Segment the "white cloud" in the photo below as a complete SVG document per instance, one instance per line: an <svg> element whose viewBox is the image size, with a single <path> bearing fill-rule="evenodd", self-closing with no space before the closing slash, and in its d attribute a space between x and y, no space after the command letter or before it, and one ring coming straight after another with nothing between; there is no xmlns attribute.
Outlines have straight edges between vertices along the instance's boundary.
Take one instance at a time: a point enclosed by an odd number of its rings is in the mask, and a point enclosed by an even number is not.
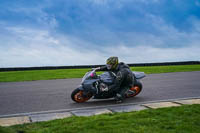
<svg viewBox="0 0 200 133"><path fill-rule="evenodd" d="M13 46L5 47L0 44L1 49L0 50L0 67L16 67L39 66L48 66L71 65L77 65L100 64L104 64L106 59L110 56L119 56L120 60L128 63L138 63L172 61L198 60L200 56L200 47L194 45L194 46L172 49L174 48L156 48L152 46L144 46L146 45L129 47L123 44L110 47L108 46L100 49L103 52L99 52L98 49L94 49L89 47L85 48L80 45L75 47L72 45L76 45L75 42L81 43L81 40L70 39L70 37L66 36L63 39L63 36L58 37L53 36L47 31L40 30L34 29L28 29L16 27L10 27L6 29L13 32L17 36L13 36L13 39L22 38L23 41L19 44L13 44ZM86 41L82 43L87 43Z"/></svg>
<svg viewBox="0 0 200 133"><path fill-rule="evenodd" d="M87 42L75 37L68 35L63 35L56 33L52 34L51 29L46 30L42 29L32 28L26 28L21 26L9 27L2 23L1 24L5 26L0 27L0 37L0 67L17 67L38 66L81 65L100 64L104 64L106 59L110 56L118 56L120 60L128 63L137 63L160 62L175 61L200 60L200 45L199 47L200 37L199 29L200 21L194 18L190 19L195 27L193 31L189 32L182 32L177 29L171 25L166 24L162 19L152 15L147 15L153 23L155 27L161 34L157 35L146 33L142 33L140 34L132 32L128 33L125 33L128 39L129 46L122 41L118 43L106 45L102 47L100 46L92 45L91 42ZM176 43L181 45L174 47L166 47L171 43ZM132 43L137 45L129 45ZM163 48L164 44L167 46Z"/></svg>
<svg viewBox="0 0 200 133"><path fill-rule="evenodd" d="M175 48L177 49L171 48L157 48L150 46L142 46L130 47L126 47L123 45L113 48L109 48L110 53L111 53L114 55L118 55L122 61L124 61L128 63L143 63L156 62L160 62L179 61L190 61L191 59L194 60L199 60L200 58L200 53L197 51L200 51L200 47L196 46L187 47L181 48ZM123 51L123 53L119 53L119 51Z"/></svg>
<svg viewBox="0 0 200 133"><path fill-rule="evenodd" d="M32 7L32 4L31 7L23 7L16 5L8 7L7 8L8 11L12 12L17 16L21 16L21 14L26 17L25 21L29 20L31 17L31 21L33 21L28 23L36 24L37 23L41 27L46 28L44 27L49 28L56 28L58 25L58 23L54 15L53 14L49 14L44 11L44 9L51 5L51 3L50 2L46 2L44 3L46 4L42 3L39 5Z"/></svg>
<svg viewBox="0 0 200 133"><path fill-rule="evenodd" d="M153 30L152 32L134 33L127 33L131 36L128 38L134 38L131 43L135 43L141 45L146 45L154 47L165 48L171 47L172 48L177 48L195 46L199 46L200 38L200 20L197 20L199 19L193 17L189 17L188 20L192 25L191 27L194 27L189 30L190 31L181 30L171 24L168 23L161 18L161 17L153 15L154 14L147 13L145 16L146 18L150 23L153 28L151 29Z"/></svg>
<svg viewBox="0 0 200 133"><path fill-rule="evenodd" d="M196 6L200 7L200 2L197 0L195 2Z"/></svg>
<svg viewBox="0 0 200 133"><path fill-rule="evenodd" d="M13 43L12 45L6 46L1 42L0 43L0 67L14 67L31 66L35 66L68 65L82 65L93 64L98 63L99 64L104 62L104 59L102 59L101 53L93 49L87 49L77 46L74 47L74 40L66 36L65 38L61 36L57 38L49 33L50 32L42 30L34 29L30 29L18 27L8 27L10 28L5 28L9 30L8 31L12 32L13 36L11 37L13 40L7 40L9 43ZM15 42L14 40L18 40L19 38L21 42L17 41ZM78 48L80 49L75 49Z"/></svg>
<svg viewBox="0 0 200 133"><path fill-rule="evenodd" d="M103 5L107 4L108 0L89 0L92 2L98 5Z"/></svg>
<svg viewBox="0 0 200 133"><path fill-rule="evenodd" d="M0 67L14 67L37 66L46 66L73 65L104 64L107 57L112 56L118 56L121 61L128 63L140 63L157 62L178 61L199 60L200 55L199 50L200 52L200 47L189 47L177 49L168 48L166 49L151 47L146 46L130 47L120 46L112 47L108 47L104 49L104 53L101 53L92 49L91 50L85 49L81 50L82 52L77 51L69 47L61 45L54 48L50 47L46 44L39 46L30 46L26 47L20 46L8 49L8 51L0 50Z"/></svg>

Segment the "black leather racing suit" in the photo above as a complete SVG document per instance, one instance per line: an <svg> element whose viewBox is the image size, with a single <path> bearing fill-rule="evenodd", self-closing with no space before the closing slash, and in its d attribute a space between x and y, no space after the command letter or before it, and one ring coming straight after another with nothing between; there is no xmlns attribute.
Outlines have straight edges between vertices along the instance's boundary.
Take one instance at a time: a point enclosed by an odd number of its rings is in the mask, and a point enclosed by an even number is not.
<svg viewBox="0 0 200 133"><path fill-rule="evenodd" d="M102 66L99 71L109 71L114 73L111 73L111 75L114 79L114 83L110 86L109 85L109 89L113 90L114 93L119 93L122 97L123 100L125 98L125 94L130 88L131 87L132 87L134 83L133 84L134 80L134 77L131 70L130 70L129 66L122 62L120 63L119 63L116 69L112 70L108 70L106 66Z"/></svg>

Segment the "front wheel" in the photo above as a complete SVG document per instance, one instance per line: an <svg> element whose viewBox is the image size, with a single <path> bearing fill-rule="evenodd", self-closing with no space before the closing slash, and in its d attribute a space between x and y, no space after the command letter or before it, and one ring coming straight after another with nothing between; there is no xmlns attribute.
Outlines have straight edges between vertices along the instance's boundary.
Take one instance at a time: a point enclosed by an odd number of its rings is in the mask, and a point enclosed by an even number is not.
<svg viewBox="0 0 200 133"><path fill-rule="evenodd" d="M138 81L133 85L135 86L132 86L129 90L130 92L134 92L132 93L127 93L126 96L127 98L136 96L137 95L142 91L142 83L139 81Z"/></svg>
<svg viewBox="0 0 200 133"><path fill-rule="evenodd" d="M81 90L78 88L74 90L71 94L71 99L76 102L78 103L82 103L87 101L88 100L92 97L92 94L89 94L85 95L87 96L83 95L83 90Z"/></svg>

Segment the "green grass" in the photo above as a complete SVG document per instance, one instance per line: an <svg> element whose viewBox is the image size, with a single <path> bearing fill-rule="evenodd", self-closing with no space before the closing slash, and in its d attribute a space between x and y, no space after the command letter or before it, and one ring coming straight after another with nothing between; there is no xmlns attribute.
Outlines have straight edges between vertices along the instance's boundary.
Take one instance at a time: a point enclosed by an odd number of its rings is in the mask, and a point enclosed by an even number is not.
<svg viewBox="0 0 200 133"><path fill-rule="evenodd" d="M200 65L176 65L172 66L155 66L147 67L149 66L145 67L135 67L131 68L133 72L134 71L142 71L146 73L147 74L162 73L178 72L182 72L195 71L200 71Z"/></svg>
<svg viewBox="0 0 200 133"><path fill-rule="evenodd" d="M58 79L73 78L81 78L86 72L90 70L91 69L59 69L55 70L41 70L23 71L18 71L4 72L0 72L0 82L10 82L23 81L42 80ZM146 73L147 74L160 73L177 72L196 71L200 71L200 65L178 65L176 66L161 66L143 67L131 67L132 71L142 71Z"/></svg>
<svg viewBox="0 0 200 133"><path fill-rule="evenodd" d="M0 82L5 82L20 81L24 81L41 80L59 79L70 78L79 78L83 76L85 72L86 72L90 69L59 69L55 70L41 70L23 71L18 71L4 72L0 72Z"/></svg>
<svg viewBox="0 0 200 133"><path fill-rule="evenodd" d="M157 109L150 109L137 112L107 114L95 116L85 117L77 117L73 116L73 117L45 122L35 123L22 125L18 125L5 128L0 127L0 133L4 133L8 132L15 133L18 131L22 131L25 133L199 133L200 129L200 105L185 105L178 107L163 108Z"/></svg>

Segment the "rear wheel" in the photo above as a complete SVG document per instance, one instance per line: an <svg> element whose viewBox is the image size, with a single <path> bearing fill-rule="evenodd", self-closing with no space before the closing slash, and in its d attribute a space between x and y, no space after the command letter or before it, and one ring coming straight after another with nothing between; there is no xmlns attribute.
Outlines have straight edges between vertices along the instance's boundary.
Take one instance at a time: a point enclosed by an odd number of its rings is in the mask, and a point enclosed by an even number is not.
<svg viewBox="0 0 200 133"><path fill-rule="evenodd" d="M135 93L127 93L126 97L129 98L129 97L133 97L137 95L141 92L142 88L142 83L138 81L134 84L134 86L129 89L131 91L129 92L133 92Z"/></svg>
<svg viewBox="0 0 200 133"><path fill-rule="evenodd" d="M83 90L81 90L78 88L74 90L71 95L71 99L76 102L78 103L82 103L87 101L88 100L92 97L92 94L83 95Z"/></svg>

